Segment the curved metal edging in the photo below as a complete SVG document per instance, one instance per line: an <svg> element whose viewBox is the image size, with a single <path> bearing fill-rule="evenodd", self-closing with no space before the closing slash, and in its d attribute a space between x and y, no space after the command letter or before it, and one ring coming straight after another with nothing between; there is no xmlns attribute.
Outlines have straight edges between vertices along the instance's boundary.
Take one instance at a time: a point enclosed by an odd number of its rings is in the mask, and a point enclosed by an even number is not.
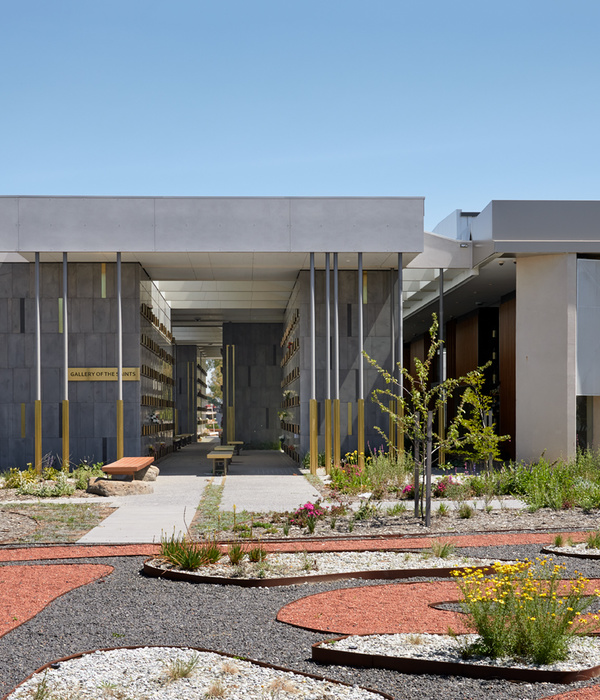
<svg viewBox="0 0 600 700"><path fill-rule="evenodd" d="M347 638L348 635L325 640L312 645L312 660L319 663L368 668L376 668L392 670L407 674L421 674L450 675L484 679L492 679L496 678L513 681L530 682L544 682L558 684L568 684L591 679L600 675L600 665L578 671L546 671L534 669L479 665L466 663L431 661L407 657L393 657L375 654L364 654L356 652L336 650L327 645L332 642Z"/></svg>
<svg viewBox="0 0 600 700"><path fill-rule="evenodd" d="M555 555L553 556L570 557L584 559L600 560L600 555L596 554L588 554L584 552L574 552L570 553L559 551L550 547L544 547L541 549L541 553Z"/></svg>
<svg viewBox="0 0 600 700"><path fill-rule="evenodd" d="M261 667L280 671L331 683L348 687L356 687L356 685L322 676L292 669L249 658L214 650L199 647L174 645L158 645L138 645L103 648L81 652L51 661L37 669L1 698L0 700L8 700L9 696L30 679L54 665L85 656L92 653L114 651L121 649L133 650L137 649L150 648L188 649L202 653L211 653L228 658L246 661ZM378 695L386 700L394 700L393 696L378 690L363 686L358 686L362 689Z"/></svg>
<svg viewBox="0 0 600 700"><path fill-rule="evenodd" d="M440 578L451 578L451 571L460 570L465 567L418 569L398 569L362 571L273 578L243 578L211 577L174 569L167 569L151 564L157 559L151 558L144 562L143 571L147 576L197 583L201 583L217 585L230 585L244 587L270 587L294 585L313 582L329 582L347 579L382 580L391 580L407 578L431 577ZM485 573L489 571L491 567L470 567L474 569L480 569Z"/></svg>

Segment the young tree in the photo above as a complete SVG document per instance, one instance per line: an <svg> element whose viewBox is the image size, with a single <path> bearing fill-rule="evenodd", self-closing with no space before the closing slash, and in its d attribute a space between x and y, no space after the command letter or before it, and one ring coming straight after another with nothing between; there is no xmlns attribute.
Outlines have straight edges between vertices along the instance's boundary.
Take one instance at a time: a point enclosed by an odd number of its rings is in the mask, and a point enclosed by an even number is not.
<svg viewBox="0 0 600 700"><path fill-rule="evenodd" d="M222 359L209 359L207 362L208 376L209 374L208 385L208 390L210 395L216 403L221 404L223 399L222 390L223 377L222 376L222 366L223 362Z"/></svg>
<svg viewBox="0 0 600 700"><path fill-rule="evenodd" d="M430 412L435 416L448 399L460 391L455 416L444 431L431 429L431 456L442 451L469 451L487 459L489 455L498 456L499 452L498 444L510 436L497 436L494 424L487 420L491 399L483 394L485 365L474 370L459 378L448 378L436 384L430 382L431 371L436 355L444 342L439 338L437 316L433 313L430 331L431 342L425 361L415 360L415 377L411 375L407 368L401 367L402 383L365 353L366 359L382 376L386 384L386 389L375 389L372 393L372 399L418 448L415 452L418 456L415 472L415 499L419 491L418 479L420 474L424 483L426 477L425 462L428 440L428 418ZM427 491L427 514L430 510L430 487ZM380 428L376 428L389 445L388 437Z"/></svg>

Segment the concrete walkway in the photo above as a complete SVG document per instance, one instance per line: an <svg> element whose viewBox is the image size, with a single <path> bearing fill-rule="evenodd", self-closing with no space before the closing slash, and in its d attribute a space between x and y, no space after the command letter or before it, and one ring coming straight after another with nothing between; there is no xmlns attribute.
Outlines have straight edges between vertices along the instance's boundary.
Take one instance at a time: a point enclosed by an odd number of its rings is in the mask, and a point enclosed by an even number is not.
<svg viewBox="0 0 600 700"><path fill-rule="evenodd" d="M226 477L212 477L212 464L206 456L218 442L214 440L189 445L159 462L160 474L154 485L154 493L106 499L102 501L117 507L116 511L80 539L79 543L158 543L163 535L184 533L194 516L205 487L211 481L217 485L225 484L221 506L221 510L232 510L234 503L237 510L274 511L292 510L309 500L315 501L319 494L302 475L293 461L284 454L276 451L242 451L241 455L234 457Z"/></svg>

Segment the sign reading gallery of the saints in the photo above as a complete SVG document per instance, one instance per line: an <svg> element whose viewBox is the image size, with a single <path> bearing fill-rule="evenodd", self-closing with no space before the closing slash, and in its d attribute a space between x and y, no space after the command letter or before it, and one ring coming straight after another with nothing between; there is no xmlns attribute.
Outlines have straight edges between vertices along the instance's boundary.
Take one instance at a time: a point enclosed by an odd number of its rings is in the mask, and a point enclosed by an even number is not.
<svg viewBox="0 0 600 700"><path fill-rule="evenodd" d="M108 368L69 368L68 373L68 377L69 381L117 381L118 377L118 368L114 367ZM122 368L122 375L123 381L140 381L140 371L139 367Z"/></svg>

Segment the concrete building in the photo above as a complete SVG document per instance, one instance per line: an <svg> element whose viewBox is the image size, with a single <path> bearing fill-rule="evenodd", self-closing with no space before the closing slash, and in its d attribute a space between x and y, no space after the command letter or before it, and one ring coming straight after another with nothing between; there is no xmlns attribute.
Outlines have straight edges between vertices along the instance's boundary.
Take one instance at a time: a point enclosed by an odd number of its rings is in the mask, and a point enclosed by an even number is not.
<svg viewBox="0 0 600 700"><path fill-rule="evenodd" d="M447 374L458 376L490 360L489 389L495 392L499 431L513 436L505 455L521 459L571 457L578 445L600 445L600 372L597 361L600 339L600 202L542 202L494 201L480 213L455 211L431 233L423 230L423 198L174 198L0 197L0 469L37 462L48 453L61 459L111 461L118 456L169 452L175 434L202 431L206 404L206 359L224 357L223 436L259 446L283 441L287 453L299 460L310 449L335 453L376 448L383 441L375 426L387 432L387 420L368 398L382 380L360 355L363 350L390 371L424 354L432 312L443 310Z"/></svg>

